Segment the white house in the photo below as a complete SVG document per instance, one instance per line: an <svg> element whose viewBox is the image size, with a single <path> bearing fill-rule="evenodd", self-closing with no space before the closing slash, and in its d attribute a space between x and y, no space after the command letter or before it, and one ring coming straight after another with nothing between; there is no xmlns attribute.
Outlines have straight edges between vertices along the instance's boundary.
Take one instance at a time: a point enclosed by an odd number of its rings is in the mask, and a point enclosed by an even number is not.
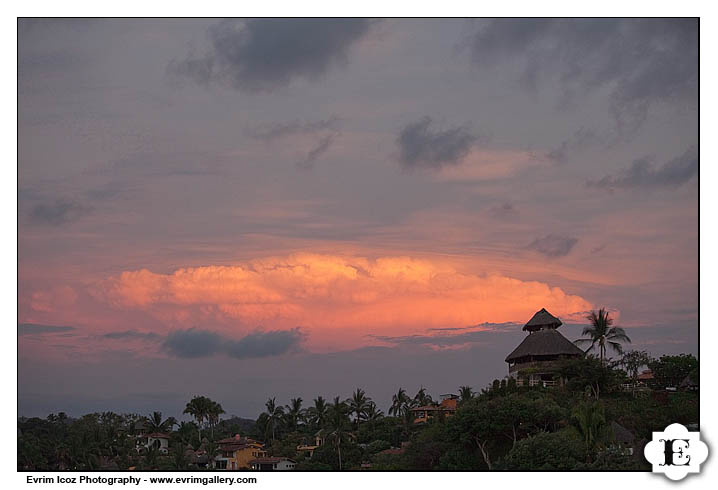
<svg viewBox="0 0 718 490"><path fill-rule="evenodd" d="M296 462L286 457L266 457L264 458L258 458L250 462L250 466L252 470L263 471L289 471L294 470L296 466Z"/></svg>

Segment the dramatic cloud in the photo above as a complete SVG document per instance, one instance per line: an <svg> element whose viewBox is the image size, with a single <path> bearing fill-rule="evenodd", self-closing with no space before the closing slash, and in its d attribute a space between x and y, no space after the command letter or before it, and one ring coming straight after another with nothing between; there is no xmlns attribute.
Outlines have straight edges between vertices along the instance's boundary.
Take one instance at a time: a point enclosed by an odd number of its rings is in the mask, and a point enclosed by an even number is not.
<svg viewBox="0 0 718 490"><path fill-rule="evenodd" d="M267 92L289 84L296 78L315 79L324 74L334 65L346 62L350 47L368 32L371 21L364 19L311 19L307 18L285 19L272 19L228 20L220 22L209 29L211 49L207 56L171 62L167 68L170 73L188 77L201 85L216 82L225 83L236 89L254 92Z"/></svg>
<svg viewBox="0 0 718 490"><path fill-rule="evenodd" d="M652 157L645 157L635 160L629 168L615 176L608 175L597 181L588 181L586 186L601 188L634 188L638 187L647 188L677 187L687 182L697 175L699 165L697 148L693 147L689 149L684 153L659 167L654 165Z"/></svg>
<svg viewBox="0 0 718 490"><path fill-rule="evenodd" d="M548 257L553 258L565 256L569 254L578 241L578 239L573 237L568 237L550 234L543 237L538 238L528 245L528 248L540 253Z"/></svg>
<svg viewBox="0 0 718 490"><path fill-rule="evenodd" d="M467 127L459 126L444 130L435 130L431 129L432 120L429 116L420 120L406 125L401 131L396 141L400 151L399 159L404 168L426 168L439 169L446 165L454 165L460 163L467 155L476 139L469 131Z"/></svg>
<svg viewBox="0 0 718 490"><path fill-rule="evenodd" d="M262 325L279 330L302 324L312 336L312 342L335 341L343 344L366 334L400 334L422 328L460 327L486 321L521 321L543 306L559 316L591 309L591 302L540 282L524 281L498 275L481 276L465 272L448 262L404 257L382 257L374 259L325 255L298 254L289 256L258 259L232 266L215 266L181 269L167 275L143 270L124 272L97 285L91 292L98 298L120 308L145 310L168 324L190 326L210 322L223 326L228 336L237 331L235 325ZM203 345L213 345L213 336L195 331L198 349Z"/></svg>
<svg viewBox="0 0 718 490"><path fill-rule="evenodd" d="M476 33L471 42L473 60L479 67L522 59L521 82L534 90L541 82L558 83L562 90L562 104L570 104L573 100L593 91L607 89L610 93L610 108L620 132L632 132L645 120L649 108L653 103L674 100L697 102L698 23L696 19L497 19L491 21Z"/></svg>
<svg viewBox="0 0 718 490"><path fill-rule="evenodd" d="M34 206L28 216L30 222L34 224L50 225L57 226L73 222L78 220L91 212L91 208L73 200L63 199L58 199L50 203L41 203Z"/></svg>
<svg viewBox="0 0 718 490"><path fill-rule="evenodd" d="M233 340L213 331L193 329L182 330L171 332L163 344L166 351L174 356L184 358L198 358L224 354L236 359L259 358L284 354L296 349L305 337L298 327L290 330L262 331L253 332L239 340Z"/></svg>
<svg viewBox="0 0 718 490"><path fill-rule="evenodd" d="M75 327L67 326L57 326L27 323L18 324L18 336L27 335L38 335L47 334L66 333L75 330Z"/></svg>

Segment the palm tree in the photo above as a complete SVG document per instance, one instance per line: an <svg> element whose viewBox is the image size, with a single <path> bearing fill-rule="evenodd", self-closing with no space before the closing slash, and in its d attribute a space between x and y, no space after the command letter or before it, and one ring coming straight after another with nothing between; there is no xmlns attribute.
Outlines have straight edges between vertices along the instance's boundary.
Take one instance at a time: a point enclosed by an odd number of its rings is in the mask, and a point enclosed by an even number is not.
<svg viewBox="0 0 718 490"><path fill-rule="evenodd" d="M410 400L406 392L403 388L399 388L398 393L392 396L392 404L389 410L390 415L398 416L402 416L407 410Z"/></svg>
<svg viewBox="0 0 718 490"><path fill-rule="evenodd" d="M426 391L424 387L420 387L419 391L418 391L413 400L415 405L420 406L425 406L433 404L433 401L430 395L426 394Z"/></svg>
<svg viewBox="0 0 718 490"><path fill-rule="evenodd" d="M209 400L206 416L211 430L211 439L214 440L213 431L215 426L219 423L220 417L222 414L226 413L220 403Z"/></svg>
<svg viewBox="0 0 718 490"><path fill-rule="evenodd" d="M289 426L291 430L295 430L298 428L299 422L304 416L304 410L300 407L302 407L303 400L300 396L299 398L294 398L290 400L290 404L286 406L286 417Z"/></svg>
<svg viewBox="0 0 718 490"><path fill-rule="evenodd" d="M275 397L268 399L265 405L267 410L266 411L268 425L267 429L271 428L272 434L272 439L274 442L275 436L275 431L276 427L284 414L284 410L281 406L277 406L276 402Z"/></svg>
<svg viewBox="0 0 718 490"><path fill-rule="evenodd" d="M371 398L367 397L365 391L358 387L351 398L347 399L346 403L350 409L349 414L355 414L356 418L355 420L357 427L363 417L364 418L369 407L370 403L372 403Z"/></svg>
<svg viewBox="0 0 718 490"><path fill-rule="evenodd" d="M589 337L576 340L575 344L584 343L589 343L591 344L586 353L598 345L601 363L603 366L607 347L611 347L617 354L622 354L623 350L620 342L632 342L621 327L612 327L613 322L605 308L601 308L598 312L593 311L586 317L592 325L584 328L582 334Z"/></svg>
<svg viewBox="0 0 718 490"><path fill-rule="evenodd" d="M384 415L382 411L377 409L376 404L372 401L370 401L365 413L366 421L372 421L377 420L383 417Z"/></svg>
<svg viewBox="0 0 718 490"><path fill-rule="evenodd" d="M194 396L191 401L187 403L183 413L188 414L195 418L198 424L199 444L202 440L201 435L201 427L204 420L208 418L212 402L209 398L202 396Z"/></svg>
<svg viewBox="0 0 718 490"><path fill-rule="evenodd" d="M325 399L321 396L314 399L314 406L310 407L307 411L308 417L309 422L320 428L325 425L328 414L328 405Z"/></svg>
<svg viewBox="0 0 718 490"><path fill-rule="evenodd" d="M328 438L333 441L336 447L339 461L339 471L342 471L341 447L341 443L350 437L349 426L349 417L350 409L337 395L329 408L328 420L327 421L330 432Z"/></svg>
<svg viewBox="0 0 718 490"><path fill-rule="evenodd" d="M462 404L472 399L473 399L474 395L473 389L469 386L460 386L459 389L459 403Z"/></svg>
<svg viewBox="0 0 718 490"><path fill-rule="evenodd" d="M175 425L178 425L176 419L173 417L169 417L163 421L162 416L162 412L154 411L151 415L145 417L144 421L146 430L150 433L158 432L161 433L165 433L170 432Z"/></svg>
<svg viewBox="0 0 718 490"><path fill-rule="evenodd" d="M604 408L599 402L583 402L575 407L572 413L573 421L575 427L581 435L583 437L588 459L598 445L604 437L606 432L606 422Z"/></svg>

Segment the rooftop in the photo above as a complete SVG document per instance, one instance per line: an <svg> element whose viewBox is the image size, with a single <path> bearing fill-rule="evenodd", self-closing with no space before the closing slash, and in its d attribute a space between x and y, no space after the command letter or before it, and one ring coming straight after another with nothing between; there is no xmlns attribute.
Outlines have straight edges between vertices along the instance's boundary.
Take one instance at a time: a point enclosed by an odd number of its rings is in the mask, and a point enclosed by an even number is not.
<svg viewBox="0 0 718 490"><path fill-rule="evenodd" d="M548 328L555 329L561 326L562 322L551 314L544 308L535 313L531 319L524 325L523 330L526 331L536 331Z"/></svg>
<svg viewBox="0 0 718 490"><path fill-rule="evenodd" d="M524 339L517 348L506 357L505 362L513 362L519 359L529 357L552 356L562 355L573 356L580 356L585 353L554 328L547 328L531 332Z"/></svg>

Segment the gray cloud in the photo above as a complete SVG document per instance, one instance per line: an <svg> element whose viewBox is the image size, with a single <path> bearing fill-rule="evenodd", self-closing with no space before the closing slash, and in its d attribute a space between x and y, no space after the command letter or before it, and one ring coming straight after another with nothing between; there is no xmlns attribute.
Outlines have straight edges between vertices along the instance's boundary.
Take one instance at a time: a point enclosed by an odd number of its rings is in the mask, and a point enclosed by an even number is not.
<svg viewBox="0 0 718 490"><path fill-rule="evenodd" d="M104 338L116 340L135 340L156 341L162 338L160 335L153 332L141 332L134 330L128 330L124 331L111 332L103 335Z"/></svg>
<svg viewBox="0 0 718 490"><path fill-rule="evenodd" d="M248 130L249 135L255 138L270 141L297 134L314 134L326 131L335 131L339 117L332 116L327 119L316 121L307 121L297 120L258 126Z"/></svg>
<svg viewBox="0 0 718 490"><path fill-rule="evenodd" d="M558 145L551 149L545 154L545 158L558 164L562 164L567 162L571 153L586 149L588 147L600 143L600 137L592 130L582 127L577 130L568 138L564 140Z"/></svg>
<svg viewBox="0 0 718 490"><path fill-rule="evenodd" d="M334 65L346 62L350 47L367 33L372 22L365 19L312 19L306 18L276 19L225 20L211 26L208 32L211 44L210 52L204 57L191 58L181 61L173 60L168 66L168 73L187 77L200 84L207 84L215 82L225 83L235 89L253 92L269 92L277 88L288 85L296 78L315 79L323 75Z"/></svg>
<svg viewBox="0 0 718 490"><path fill-rule="evenodd" d="M401 336L389 336L371 335L370 337L380 341L396 345L419 345L424 346L447 347L473 343L485 342L499 335L506 333L513 333L512 330L516 330L518 324L508 323L487 323L482 324L469 327L447 328L433 328L428 330L442 332L441 334L426 335L420 334ZM482 326L485 329L463 332L454 334L445 332L461 331L467 329L475 329Z"/></svg>
<svg viewBox="0 0 718 490"><path fill-rule="evenodd" d="M697 175L699 165L697 148L693 147L682 154L659 167L655 166L651 157L645 157L634 160L630 167L614 176L608 175L597 181L588 181L586 186L600 188L654 188L677 187L685 183Z"/></svg>
<svg viewBox="0 0 718 490"><path fill-rule="evenodd" d="M446 165L454 165L460 163L470 150L476 139L465 126L459 126L444 130L431 130L432 119L427 116L418 121L406 125L401 131L396 141L400 150L399 160L405 168L429 168L438 169Z"/></svg>
<svg viewBox="0 0 718 490"><path fill-rule="evenodd" d="M476 33L471 40L472 59L477 65L497 64L517 56L524 56L520 80L526 87L534 89L545 80L557 81L562 88L562 105L572 104L573 100L590 92L606 88L610 94L610 110L621 133L629 133L638 128L645 119L649 108L654 103L676 99L697 101L698 63L698 24L696 19L497 19L491 21Z"/></svg>
<svg viewBox="0 0 718 490"><path fill-rule="evenodd" d="M579 240L576 238L550 234L536 239L526 247L551 258L567 256Z"/></svg>
<svg viewBox="0 0 718 490"><path fill-rule="evenodd" d="M27 323L18 324L18 335L31 335L52 334L69 332L75 330L75 327L69 326L57 326Z"/></svg>
<svg viewBox="0 0 718 490"><path fill-rule="evenodd" d="M305 336L298 327L290 330L279 330L263 332L254 332L237 341L232 341L227 344L227 354L231 357L239 359L264 357L280 355L289 352L297 347L300 342L304 340Z"/></svg>
<svg viewBox="0 0 718 490"><path fill-rule="evenodd" d="M222 354L236 359L257 358L284 354L298 347L305 337L298 327L290 330L260 331L251 333L239 340L231 339L212 331L195 329L181 330L170 333L163 343L164 349L174 357L187 358L203 358Z"/></svg>
<svg viewBox="0 0 718 490"><path fill-rule="evenodd" d="M79 220L91 212L92 208L74 200L66 199L57 199L53 202L36 204L31 210L28 216L30 222L34 224L51 225L56 226L65 224Z"/></svg>
<svg viewBox="0 0 718 490"><path fill-rule="evenodd" d="M299 168L308 169L312 167L315 161L329 149L338 135L338 133L333 133L321 137L315 146L309 151L304 159L296 164Z"/></svg>

